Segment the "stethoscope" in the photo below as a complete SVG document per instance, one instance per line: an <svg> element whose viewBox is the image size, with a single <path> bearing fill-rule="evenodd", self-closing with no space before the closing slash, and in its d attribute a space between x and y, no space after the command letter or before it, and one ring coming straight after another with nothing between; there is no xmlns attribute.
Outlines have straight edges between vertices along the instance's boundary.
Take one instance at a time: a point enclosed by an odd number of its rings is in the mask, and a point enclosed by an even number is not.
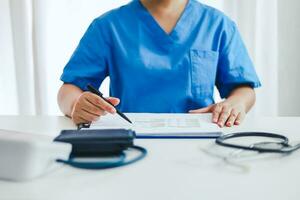
<svg viewBox="0 0 300 200"><path fill-rule="evenodd" d="M289 144L289 139L285 136L278 134L262 132L237 132L239 133L234 133L220 136L215 140L216 144L226 147L228 147L243 150L255 151L261 153L291 153L299 149L300 149L300 143L296 145L293 146ZM261 142L253 144L249 146L236 144L234 143L230 143L229 140L239 138L244 138L247 137L262 137L270 139L276 139L280 141L276 142Z"/></svg>

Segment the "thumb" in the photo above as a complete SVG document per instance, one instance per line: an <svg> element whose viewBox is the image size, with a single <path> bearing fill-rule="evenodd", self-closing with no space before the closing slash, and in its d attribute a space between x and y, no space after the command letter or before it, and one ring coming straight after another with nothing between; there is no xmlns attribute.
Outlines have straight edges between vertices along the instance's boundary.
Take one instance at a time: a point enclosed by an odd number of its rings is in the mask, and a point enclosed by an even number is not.
<svg viewBox="0 0 300 200"><path fill-rule="evenodd" d="M199 113L210 113L214 105L215 104L211 105L210 106L199 109L193 110L191 110L188 112L193 114L194 112L194 114Z"/></svg>
<svg viewBox="0 0 300 200"><path fill-rule="evenodd" d="M109 97L106 99L110 102L115 106L116 106L120 103L120 99L113 97Z"/></svg>

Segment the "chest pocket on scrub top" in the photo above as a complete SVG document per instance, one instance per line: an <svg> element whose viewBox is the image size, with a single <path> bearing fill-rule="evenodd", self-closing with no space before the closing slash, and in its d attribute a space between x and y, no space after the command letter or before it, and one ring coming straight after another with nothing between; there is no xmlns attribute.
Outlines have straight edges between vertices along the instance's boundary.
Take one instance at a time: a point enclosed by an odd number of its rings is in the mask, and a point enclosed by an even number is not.
<svg viewBox="0 0 300 200"><path fill-rule="evenodd" d="M216 74L218 62L218 53L219 52L198 50L192 49L191 51L190 49L191 69L191 87L192 93L196 98L206 97L210 94L212 97L216 78Z"/></svg>

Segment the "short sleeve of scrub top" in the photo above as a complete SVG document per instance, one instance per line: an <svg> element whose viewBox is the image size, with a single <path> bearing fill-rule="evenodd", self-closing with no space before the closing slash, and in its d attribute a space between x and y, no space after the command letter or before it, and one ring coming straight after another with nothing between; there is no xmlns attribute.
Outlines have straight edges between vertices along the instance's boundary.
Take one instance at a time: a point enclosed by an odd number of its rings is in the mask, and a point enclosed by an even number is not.
<svg viewBox="0 0 300 200"><path fill-rule="evenodd" d="M240 34L235 24L231 22L228 28L228 32L224 32L221 39L222 43L224 43L223 47L220 52L219 56L218 72L217 70L216 85L222 98L227 98L232 90L241 85L247 85L253 88L261 87L261 85L256 74L255 70L246 48L244 44Z"/></svg>
<svg viewBox="0 0 300 200"><path fill-rule="evenodd" d="M84 91L86 90L86 85L90 84L97 88L99 88L102 82L108 75L107 61L109 50L108 52L109 46L104 40L101 31L98 26L98 20L94 20L84 35L79 44L68 63L65 67L61 79L65 83L69 83L75 85L80 88Z"/></svg>
<svg viewBox="0 0 300 200"><path fill-rule="evenodd" d="M185 113L191 110L205 107L214 103L214 89L216 85L223 99L228 97L234 88L243 85L247 85L253 88L259 87L260 83L250 58L236 26L231 20L218 10L202 4L195 0L190 0L174 28L170 33L166 33L147 9L138 0L134 0L126 5L108 12L94 20L84 35L74 53L64 69L61 79L64 83L69 83L75 85L84 90L89 83L98 88L106 77L110 77L110 95L118 98L122 101L117 107L124 112L178 113Z"/></svg>

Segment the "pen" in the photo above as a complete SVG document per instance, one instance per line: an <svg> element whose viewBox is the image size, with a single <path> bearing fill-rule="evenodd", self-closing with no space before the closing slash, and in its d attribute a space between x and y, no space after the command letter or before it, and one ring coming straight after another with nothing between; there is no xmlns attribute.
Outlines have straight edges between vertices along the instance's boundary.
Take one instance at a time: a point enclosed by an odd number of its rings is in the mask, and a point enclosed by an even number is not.
<svg viewBox="0 0 300 200"><path fill-rule="evenodd" d="M106 102L113 106L116 110L117 114L130 123L132 123L126 115L125 115L120 111L110 102L105 98L104 98L102 93L93 87L92 85L88 84L87 87L88 90L94 94L98 95L98 96Z"/></svg>

